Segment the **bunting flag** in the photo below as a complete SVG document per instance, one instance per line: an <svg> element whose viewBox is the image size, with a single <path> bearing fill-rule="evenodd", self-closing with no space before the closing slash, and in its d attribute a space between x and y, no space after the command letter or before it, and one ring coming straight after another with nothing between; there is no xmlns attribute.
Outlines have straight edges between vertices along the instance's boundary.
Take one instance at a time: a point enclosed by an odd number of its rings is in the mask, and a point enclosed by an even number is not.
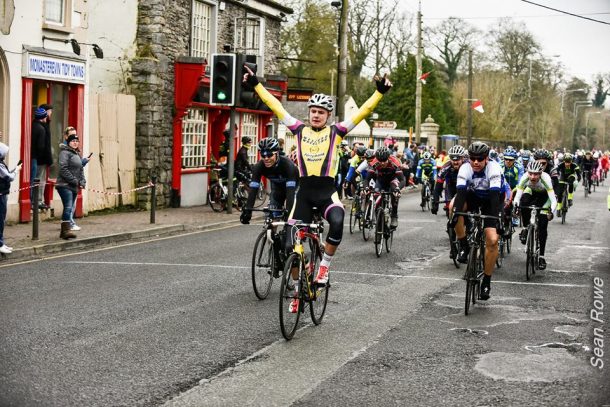
<svg viewBox="0 0 610 407"><path fill-rule="evenodd" d="M484 113L484 109L481 101L479 100L475 100L472 104L472 108L477 111L481 113Z"/></svg>
<svg viewBox="0 0 610 407"><path fill-rule="evenodd" d="M426 84L426 80L430 74L431 72L432 71L425 73L420 76L419 79L422 83L423 84L425 85Z"/></svg>

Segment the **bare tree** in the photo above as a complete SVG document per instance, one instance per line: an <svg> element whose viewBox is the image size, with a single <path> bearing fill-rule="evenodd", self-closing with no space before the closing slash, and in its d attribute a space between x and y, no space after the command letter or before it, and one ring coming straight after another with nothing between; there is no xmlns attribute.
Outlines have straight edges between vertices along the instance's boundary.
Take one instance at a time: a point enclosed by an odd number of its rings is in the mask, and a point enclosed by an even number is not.
<svg viewBox="0 0 610 407"><path fill-rule="evenodd" d="M524 23L516 23L510 19L501 19L497 28L491 30L492 41L490 47L492 54L494 60L513 77L517 77L529 69L529 61L535 54L540 52L540 46L534 37L532 33L528 31Z"/></svg>
<svg viewBox="0 0 610 407"><path fill-rule="evenodd" d="M470 24L459 18L449 17L451 18L442 21L439 25L430 28L426 30L427 41L433 48L437 50L443 62L444 68L446 70L448 86L452 86L456 80L458 68L465 52L474 46L474 37L478 30Z"/></svg>

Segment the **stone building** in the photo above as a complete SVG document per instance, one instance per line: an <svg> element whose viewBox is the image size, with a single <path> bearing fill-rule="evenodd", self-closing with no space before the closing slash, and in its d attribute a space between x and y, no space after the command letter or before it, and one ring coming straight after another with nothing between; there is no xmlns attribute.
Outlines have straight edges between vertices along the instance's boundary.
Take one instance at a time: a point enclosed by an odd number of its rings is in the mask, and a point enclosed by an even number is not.
<svg viewBox="0 0 610 407"><path fill-rule="evenodd" d="M269 84L285 88L285 81L279 77L278 58L281 21L292 10L274 1L268 0L225 1L181 0L170 2L163 0L148 0L138 2L137 51L131 63L131 86L137 101L136 129L137 137L137 183L143 183L153 175L157 176L159 184L158 193L160 205L185 206L205 203L210 167L218 146L222 142L221 135L229 120L229 109L209 104L209 78L206 68L212 54L229 50L253 56L258 64L257 76L267 78ZM237 141L244 134L257 140L267 135L267 124L271 118L270 111L254 109L237 109L238 119ZM146 205L149 198L145 192L139 196L139 205ZM256 160L256 149L251 150L252 161ZM276 97L283 93L276 90Z"/></svg>

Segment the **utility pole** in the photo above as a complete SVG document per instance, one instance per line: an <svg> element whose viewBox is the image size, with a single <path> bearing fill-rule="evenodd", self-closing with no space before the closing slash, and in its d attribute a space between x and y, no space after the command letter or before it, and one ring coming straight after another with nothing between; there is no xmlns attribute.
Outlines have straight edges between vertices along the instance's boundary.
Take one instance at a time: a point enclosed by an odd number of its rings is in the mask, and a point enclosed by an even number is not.
<svg viewBox="0 0 610 407"><path fill-rule="evenodd" d="M472 100L473 102L472 95L472 85L473 81L472 64L472 49L468 49L468 88L467 90L468 94L467 99L468 103L467 118L468 129L467 138L467 146L470 146L472 139Z"/></svg>
<svg viewBox="0 0 610 407"><path fill-rule="evenodd" d="M531 103L531 89L532 67L532 60L530 56L529 63L528 85L528 115L527 120L526 137L526 141L529 145L530 139L530 135L531 113L532 108Z"/></svg>
<svg viewBox="0 0 610 407"><path fill-rule="evenodd" d="M337 117L338 121L343 121L345 118L344 106L345 108L345 99L347 83L347 46L348 26L347 22L348 16L348 0L342 0L340 24L341 36L340 34L339 64L339 68L337 82Z"/></svg>
<svg viewBox="0 0 610 407"><path fill-rule="evenodd" d="M416 104L415 108L416 134L416 142L419 146L421 134L421 108L422 86L420 79L422 72L422 25L421 0L420 1L417 16L417 42L416 65Z"/></svg>

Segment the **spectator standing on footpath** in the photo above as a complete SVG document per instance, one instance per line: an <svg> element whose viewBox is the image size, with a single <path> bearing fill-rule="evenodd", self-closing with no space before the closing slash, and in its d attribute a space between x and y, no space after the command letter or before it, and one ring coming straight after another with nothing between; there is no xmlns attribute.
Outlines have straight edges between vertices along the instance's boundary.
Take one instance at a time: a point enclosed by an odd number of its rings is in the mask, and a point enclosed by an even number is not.
<svg viewBox="0 0 610 407"><path fill-rule="evenodd" d="M78 136L75 128L69 125L64 131L64 145L68 145L67 139L71 136ZM81 229L75 222L74 217L76 209L76 205L73 205L70 220L70 226L71 224L70 230L75 231L80 231ZM91 158L92 153L87 157L82 157L81 155L81 160L83 168L87 165ZM79 146L79 156L82 152Z"/></svg>
<svg viewBox="0 0 610 407"><path fill-rule="evenodd" d="M30 185L34 185L34 181L37 177L40 181L38 193L38 196L34 197L31 191L31 201L38 200L40 209L49 209L43 200L43 194L47 176L47 167L53 163L50 145L50 141L45 125L48 120L48 113L41 106L34 111L34 120L32 124L31 137L31 152Z"/></svg>
<svg viewBox="0 0 610 407"><path fill-rule="evenodd" d="M60 151L59 156L59 173L57 180L56 188L62 201L63 207L61 226L60 238L65 239L76 238L76 234L71 230L71 219L73 207L75 206L76 199L79 189L83 189L86 185L86 181L84 175L82 160L79 154L79 138L75 135L70 135L67 139L67 144L61 143L59 147Z"/></svg>
<svg viewBox="0 0 610 407"><path fill-rule="evenodd" d="M6 144L0 142L0 253L4 254L8 254L12 253L13 249L5 244L3 232L4 232L4 227L7 211L7 206L8 196L10 192L10 184L16 177L16 172L22 168L21 160L13 171L9 171L8 167L5 161L9 148Z"/></svg>

